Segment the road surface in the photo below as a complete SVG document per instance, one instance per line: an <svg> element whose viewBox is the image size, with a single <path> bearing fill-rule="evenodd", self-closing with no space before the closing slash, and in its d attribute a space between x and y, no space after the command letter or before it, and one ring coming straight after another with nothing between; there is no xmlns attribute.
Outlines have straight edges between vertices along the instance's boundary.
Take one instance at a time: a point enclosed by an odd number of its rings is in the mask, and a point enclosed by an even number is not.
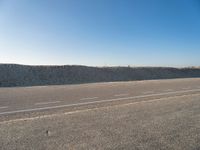
<svg viewBox="0 0 200 150"><path fill-rule="evenodd" d="M61 110L66 110L70 111L76 109L82 109L95 107L96 105L101 106L107 105L111 103L113 104L118 103L135 102L141 101L145 99L149 99L163 97L167 97L177 95L182 95L190 93L200 93L200 79L199 78L195 79L183 79L161 80L144 81L124 82L98 83L91 84L73 85L47 86L24 87L10 88L0 88L0 119L7 117L7 119L17 117L21 115L38 113L36 115L55 113Z"/></svg>
<svg viewBox="0 0 200 150"><path fill-rule="evenodd" d="M195 79L182 79L162 80L142 81L107 83L99 83L76 85L46 86L7 88L0 88L0 147L3 149L59 149L148 149L200 149L200 78Z"/></svg>

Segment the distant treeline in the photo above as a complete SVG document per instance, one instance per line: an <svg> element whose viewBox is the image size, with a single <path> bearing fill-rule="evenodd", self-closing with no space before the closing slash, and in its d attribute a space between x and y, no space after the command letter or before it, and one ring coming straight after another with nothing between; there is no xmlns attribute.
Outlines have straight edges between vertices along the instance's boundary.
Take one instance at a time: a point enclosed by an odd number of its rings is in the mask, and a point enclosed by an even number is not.
<svg viewBox="0 0 200 150"><path fill-rule="evenodd" d="M71 66L67 65L63 66L31 66L11 64L0 64L0 87L28 86L43 85L50 85L71 84L90 83L95 82L99 82L122 81L145 80L158 79L162 79L183 78L200 77L200 68L177 68L155 67L98 67L76 66Z"/></svg>

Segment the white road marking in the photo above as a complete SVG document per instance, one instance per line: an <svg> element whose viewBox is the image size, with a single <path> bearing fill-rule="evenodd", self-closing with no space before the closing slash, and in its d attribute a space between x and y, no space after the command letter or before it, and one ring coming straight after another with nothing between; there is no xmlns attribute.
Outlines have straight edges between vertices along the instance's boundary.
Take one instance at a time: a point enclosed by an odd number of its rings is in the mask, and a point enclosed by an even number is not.
<svg viewBox="0 0 200 150"><path fill-rule="evenodd" d="M150 94L155 92L153 91L148 91L144 92L141 93L145 94Z"/></svg>
<svg viewBox="0 0 200 150"><path fill-rule="evenodd" d="M50 102L43 102L35 103L35 105L44 105L49 104L60 103L60 101L54 101Z"/></svg>
<svg viewBox="0 0 200 150"><path fill-rule="evenodd" d="M39 86L36 88L45 88L49 86L47 86Z"/></svg>
<svg viewBox="0 0 200 150"><path fill-rule="evenodd" d="M155 98L148 100L144 100L132 102L130 102L119 105L114 106L114 107L123 106L134 105L140 104L143 103L149 103L165 100L170 99L176 97L176 98L178 97L187 96L185 95L179 95L177 96L172 96L159 98ZM47 114L45 115L40 116L36 116L25 118L19 118L17 119L4 121L0 122L0 124L7 123L15 122L19 121L30 120L39 119L53 117L60 116L61 114ZM113 107L112 105L108 106L102 107L97 107L85 109L83 109L71 111L66 112L62 113L62 115L68 115L75 114L83 112L87 112L89 111L103 109L107 108L111 108ZM199 93L197 94L192 94L192 96L200 95Z"/></svg>
<svg viewBox="0 0 200 150"><path fill-rule="evenodd" d="M135 99L142 98L157 96L162 96L166 95L182 93L189 92L200 92L200 89L196 89L192 90L187 90L177 91L162 93L154 94L144 95L129 97L120 98L110 99L101 100L97 101L87 102L71 104L61 105L45 107L38 108L26 109L11 111L0 112L0 115L12 114L25 112L29 112L42 110L46 110L60 108L75 106L79 106L91 104L95 104L107 102L111 102L123 100Z"/></svg>
<svg viewBox="0 0 200 150"><path fill-rule="evenodd" d="M117 97L123 96L126 96L130 94L126 93L124 94L119 94L113 95Z"/></svg>
<svg viewBox="0 0 200 150"><path fill-rule="evenodd" d="M89 97L85 98L81 98L80 100L91 100L99 98L97 97Z"/></svg>
<svg viewBox="0 0 200 150"><path fill-rule="evenodd" d="M181 89L186 90L190 89L190 87L189 87L185 87Z"/></svg>
<svg viewBox="0 0 200 150"><path fill-rule="evenodd" d="M168 92L173 91L173 89L167 89L165 90L162 91Z"/></svg>
<svg viewBox="0 0 200 150"><path fill-rule="evenodd" d="M0 109L4 109L9 107L7 106L4 106L0 107Z"/></svg>

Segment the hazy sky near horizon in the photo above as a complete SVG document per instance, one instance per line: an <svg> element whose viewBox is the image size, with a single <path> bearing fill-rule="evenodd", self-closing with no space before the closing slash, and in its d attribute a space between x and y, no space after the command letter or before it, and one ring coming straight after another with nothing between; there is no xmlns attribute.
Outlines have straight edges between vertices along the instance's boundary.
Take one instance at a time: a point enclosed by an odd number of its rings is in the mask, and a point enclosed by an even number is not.
<svg viewBox="0 0 200 150"><path fill-rule="evenodd" d="M200 66L200 0L31 0L0 0L0 63L14 63L34 65L58 65L71 64L97 66L106 66L111 65L124 66L128 65L135 66Z"/></svg>

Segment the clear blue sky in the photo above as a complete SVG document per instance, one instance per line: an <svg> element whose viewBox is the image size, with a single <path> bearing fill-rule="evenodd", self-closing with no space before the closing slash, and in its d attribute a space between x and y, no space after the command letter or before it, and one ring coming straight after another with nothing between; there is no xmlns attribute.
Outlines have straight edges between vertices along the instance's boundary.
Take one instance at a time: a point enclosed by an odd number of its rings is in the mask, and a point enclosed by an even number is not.
<svg viewBox="0 0 200 150"><path fill-rule="evenodd" d="M180 67L189 66L200 66L200 0L0 0L0 63L14 63L36 65L58 65L71 64L97 66L106 66L110 65L114 66L118 65L123 66L131 65L132 66L176 66Z"/></svg>

